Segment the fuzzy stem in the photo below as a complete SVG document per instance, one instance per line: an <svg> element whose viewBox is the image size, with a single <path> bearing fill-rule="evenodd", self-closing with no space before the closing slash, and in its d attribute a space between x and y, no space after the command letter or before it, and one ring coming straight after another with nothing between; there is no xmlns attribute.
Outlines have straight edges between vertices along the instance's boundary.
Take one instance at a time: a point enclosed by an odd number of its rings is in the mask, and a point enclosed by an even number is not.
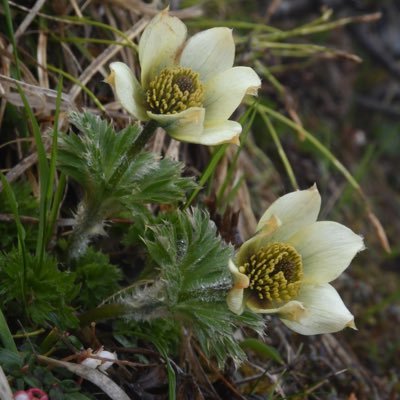
<svg viewBox="0 0 400 400"><path fill-rule="evenodd" d="M85 312L79 316L80 324L83 327L88 325L92 322L96 322L108 319L121 317L128 314L132 312L130 308L122 304L114 303L112 304L106 304Z"/></svg>
<svg viewBox="0 0 400 400"><path fill-rule="evenodd" d="M108 196L113 196L115 189L118 185L121 178L134 158L144 147L155 131L158 126L157 122L150 120L143 128L139 135L127 151L126 156L121 159L119 164L110 178L109 183L109 189L101 195L95 196L90 196L91 200L90 202L83 201L80 206L76 220L76 224L73 230L69 252L70 259L76 259L83 255L86 251L90 238L95 230L96 226L101 225L105 217L104 213L108 207L101 207L108 200Z"/></svg>
<svg viewBox="0 0 400 400"><path fill-rule="evenodd" d="M93 234L94 228L102 223L104 216L101 210L101 202L105 200L99 197L99 201L87 203L84 199L78 207L78 213L75 219L76 223L73 230L71 237L69 249L69 259L76 259L85 254L90 238Z"/></svg>

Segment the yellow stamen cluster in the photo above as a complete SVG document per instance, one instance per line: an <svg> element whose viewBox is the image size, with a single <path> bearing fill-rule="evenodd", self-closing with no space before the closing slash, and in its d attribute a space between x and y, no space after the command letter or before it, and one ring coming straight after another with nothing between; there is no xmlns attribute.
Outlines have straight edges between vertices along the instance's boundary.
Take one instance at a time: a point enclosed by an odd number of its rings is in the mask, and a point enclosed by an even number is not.
<svg viewBox="0 0 400 400"><path fill-rule="evenodd" d="M263 302L272 302L277 303L293 299L298 293L303 275L303 269L301 255L291 246L284 243L272 243L266 247L262 248L256 253L250 256L249 260L239 267L239 271L249 277L249 290L254 293L259 300Z"/></svg>
<svg viewBox="0 0 400 400"><path fill-rule="evenodd" d="M146 101L149 108L153 113L160 114L173 114L178 113L192 107L198 107L202 106L204 95L204 89L198 74L189 68L177 67L163 69L150 83L146 94Z"/></svg>

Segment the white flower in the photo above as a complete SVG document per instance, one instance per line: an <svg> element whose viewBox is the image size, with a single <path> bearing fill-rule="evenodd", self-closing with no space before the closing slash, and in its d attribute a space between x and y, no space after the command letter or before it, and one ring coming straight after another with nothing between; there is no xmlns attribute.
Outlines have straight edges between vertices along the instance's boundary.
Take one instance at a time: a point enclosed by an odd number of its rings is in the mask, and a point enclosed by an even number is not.
<svg viewBox="0 0 400 400"><path fill-rule="evenodd" d="M104 372L113 365L114 361L118 359L117 354L104 350L102 346L100 349L93 353L91 349L88 349L88 356L81 363L81 364L94 369L98 368L100 370ZM91 357L93 354L96 358Z"/></svg>
<svg viewBox="0 0 400 400"><path fill-rule="evenodd" d="M348 266L355 255L364 248L363 239L341 224L329 221L317 221L321 200L318 190L315 185L309 189L290 193L276 200L267 210L259 221L256 234L242 245L235 258L235 264L232 260L229 265L234 284L227 298L228 307L234 312L240 314L246 306L257 313L277 313L283 322L291 329L301 334L308 335L334 332L350 327L355 329L354 318L343 302L338 293L329 283L340 275Z"/></svg>
<svg viewBox="0 0 400 400"><path fill-rule="evenodd" d="M117 98L128 112L140 121L154 120L174 138L181 141L211 145L229 142L237 143L242 128L240 124L228 119L239 105L246 94L255 95L262 82L253 69L248 67L233 67L235 48L231 30L223 27L209 29L196 34L186 41L187 29L183 22L169 15L167 9L153 18L142 34L139 44L139 58L141 69L141 85L131 70L125 63L115 62L110 64L111 73L107 80L113 87Z"/></svg>

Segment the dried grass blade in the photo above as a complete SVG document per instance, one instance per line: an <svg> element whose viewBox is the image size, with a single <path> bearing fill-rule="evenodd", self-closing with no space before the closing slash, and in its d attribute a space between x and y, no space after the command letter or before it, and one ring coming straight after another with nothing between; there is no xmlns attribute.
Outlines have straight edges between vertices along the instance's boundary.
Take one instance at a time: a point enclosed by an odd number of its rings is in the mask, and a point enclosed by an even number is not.
<svg viewBox="0 0 400 400"><path fill-rule="evenodd" d="M92 383L98 387L113 400L130 400L130 398L113 380L103 373L95 369L85 366L78 364L62 361L47 357L39 355L37 355L38 360L52 366L58 367L62 367L75 374Z"/></svg>

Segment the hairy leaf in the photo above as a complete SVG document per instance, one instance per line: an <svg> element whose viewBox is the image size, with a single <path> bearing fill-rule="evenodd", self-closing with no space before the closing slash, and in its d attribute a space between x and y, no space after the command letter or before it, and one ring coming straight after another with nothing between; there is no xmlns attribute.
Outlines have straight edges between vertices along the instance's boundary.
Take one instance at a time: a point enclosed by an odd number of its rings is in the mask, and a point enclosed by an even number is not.
<svg viewBox="0 0 400 400"><path fill-rule="evenodd" d="M27 266L24 289L26 293L21 293L20 276L24 273L23 268L22 255L15 249L8 253L0 255L0 280L2 284L0 288L0 300L2 304L7 305L10 310L13 309L13 317L23 318L26 316L35 323L43 325L46 321L61 327L71 327L76 325L77 320L73 313L73 309L68 306L69 302L77 293L77 288L74 284L74 276L68 272L63 272L58 269L56 260L46 255L43 260L43 267L39 268L38 262L38 258L28 252L26 258ZM26 299L26 303L22 303L22 299Z"/></svg>
<svg viewBox="0 0 400 400"><path fill-rule="evenodd" d="M135 210L142 210L145 203L171 204L184 200L186 191L194 189L195 185L191 178L181 177L183 167L181 163L168 159L161 160L153 153L142 151L127 163L126 169L118 181L114 182L112 177L129 155L129 149L138 137L142 129L137 125L131 125L118 132L108 123L99 117L89 113L80 113L74 112L70 114L71 123L80 131L80 136L72 132L68 135L60 133L58 144L59 148L58 163L61 170L83 186L88 203L102 203L103 212L111 213L122 206Z"/></svg>
<svg viewBox="0 0 400 400"><path fill-rule="evenodd" d="M97 306L100 303L108 296L117 291L119 287L118 282L122 276L121 271L115 266L109 263L108 256L91 248L89 248L85 255L78 259L74 271L76 283L80 285L79 300L79 304L88 308Z"/></svg>
<svg viewBox="0 0 400 400"><path fill-rule="evenodd" d="M229 258L233 255L233 249L222 241L217 235L216 228L206 212L194 208L191 212L174 211L160 216L154 221L147 224L142 239L148 250L149 256L159 271L159 278L154 279L153 284L135 288L129 295L122 296L120 301L132 310L131 318L140 321L147 321L151 325L161 318L164 322L170 320L183 326L181 332L189 332L196 337L206 355L215 356L220 365L229 355L238 363L246 356L232 334L238 327L244 325L261 332L263 324L261 318L255 314L249 313L238 316L227 309L226 296L232 285L231 277L227 267Z"/></svg>

